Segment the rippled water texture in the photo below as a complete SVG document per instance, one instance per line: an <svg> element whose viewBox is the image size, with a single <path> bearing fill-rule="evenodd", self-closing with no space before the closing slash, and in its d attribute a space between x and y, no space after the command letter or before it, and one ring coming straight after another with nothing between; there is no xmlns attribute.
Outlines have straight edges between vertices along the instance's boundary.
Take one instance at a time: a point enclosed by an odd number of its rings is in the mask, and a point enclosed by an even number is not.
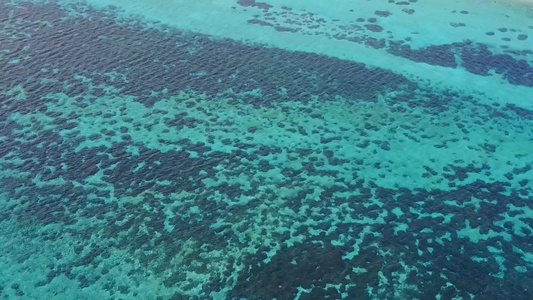
<svg viewBox="0 0 533 300"><path fill-rule="evenodd" d="M0 299L526 299L533 299L533 14L528 6L488 1L337 1L257 1L251 0L175 1L12 1L0 0Z"/></svg>

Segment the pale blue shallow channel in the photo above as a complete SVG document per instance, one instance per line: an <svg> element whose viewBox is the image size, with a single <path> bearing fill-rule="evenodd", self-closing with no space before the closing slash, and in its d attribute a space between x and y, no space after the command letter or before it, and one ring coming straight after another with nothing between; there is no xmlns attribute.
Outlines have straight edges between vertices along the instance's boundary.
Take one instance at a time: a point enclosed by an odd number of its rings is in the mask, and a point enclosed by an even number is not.
<svg viewBox="0 0 533 300"><path fill-rule="evenodd" d="M0 0L0 299L158 299L350 299L444 299L533 300L533 9L524 2L428 0L390 1L172 0L38 0L34 1Z"/></svg>

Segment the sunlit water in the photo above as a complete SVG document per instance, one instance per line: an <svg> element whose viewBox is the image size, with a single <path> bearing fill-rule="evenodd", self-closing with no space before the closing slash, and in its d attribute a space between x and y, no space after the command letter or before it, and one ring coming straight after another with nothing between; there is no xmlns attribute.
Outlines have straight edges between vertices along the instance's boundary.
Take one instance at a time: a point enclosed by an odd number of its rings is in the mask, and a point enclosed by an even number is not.
<svg viewBox="0 0 533 300"><path fill-rule="evenodd" d="M528 5L491 1L328 1L178 0L0 1L0 299L533 299L533 13Z"/></svg>

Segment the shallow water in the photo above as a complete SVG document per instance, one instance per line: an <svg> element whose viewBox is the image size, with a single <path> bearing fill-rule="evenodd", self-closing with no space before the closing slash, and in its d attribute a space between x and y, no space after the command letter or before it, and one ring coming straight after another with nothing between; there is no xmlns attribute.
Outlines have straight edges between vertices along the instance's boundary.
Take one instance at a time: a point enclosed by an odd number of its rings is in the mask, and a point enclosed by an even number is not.
<svg viewBox="0 0 533 300"><path fill-rule="evenodd" d="M0 299L533 299L533 13L529 7L501 2L464 1L335 1L255 1L251 0L187 1L110 0L0 1Z"/></svg>

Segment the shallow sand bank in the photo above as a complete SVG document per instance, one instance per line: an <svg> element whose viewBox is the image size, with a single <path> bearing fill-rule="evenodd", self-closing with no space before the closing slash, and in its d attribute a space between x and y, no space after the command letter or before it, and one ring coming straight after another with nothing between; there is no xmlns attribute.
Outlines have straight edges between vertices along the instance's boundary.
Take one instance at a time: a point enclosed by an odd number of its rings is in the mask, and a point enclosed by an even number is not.
<svg viewBox="0 0 533 300"><path fill-rule="evenodd" d="M531 6L533 6L533 1L531 0L508 0L506 1L502 1L504 2L508 2L524 4Z"/></svg>

